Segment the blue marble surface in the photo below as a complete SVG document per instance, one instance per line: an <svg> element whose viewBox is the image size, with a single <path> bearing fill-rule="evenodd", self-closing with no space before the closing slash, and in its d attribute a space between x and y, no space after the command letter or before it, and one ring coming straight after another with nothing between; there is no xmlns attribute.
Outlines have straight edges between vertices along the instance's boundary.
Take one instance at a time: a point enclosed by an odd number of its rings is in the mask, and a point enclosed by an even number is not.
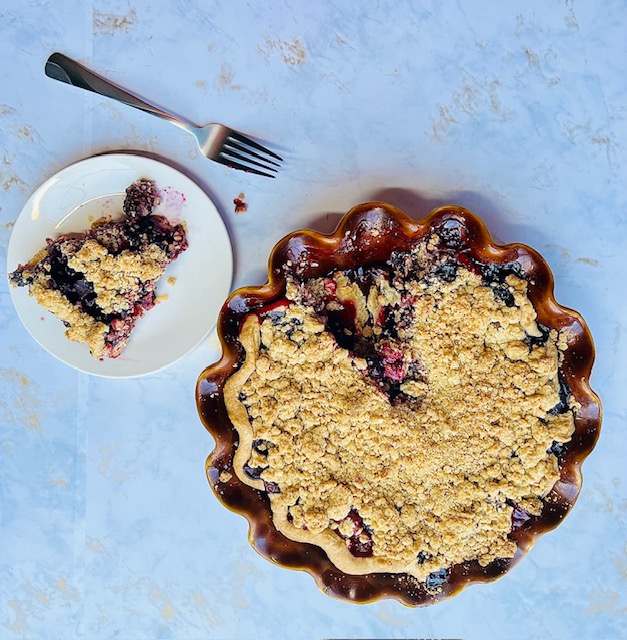
<svg viewBox="0 0 627 640"><path fill-rule="evenodd" d="M0 242L2 270L13 223L33 189L66 165L104 150L145 150L180 166L209 192L229 228L237 258L234 286L263 283L269 250L285 233L307 226L330 232L341 214L363 200L386 200L418 218L440 203L463 205L480 214L500 241L529 243L543 254L555 273L557 301L580 311L589 323L599 353L592 381L604 404L604 427L596 449L584 465L584 489L574 510L557 530L543 537L520 565L493 584L473 587L447 602L425 609L408 609L393 601L351 606L321 594L308 574L276 568L249 547L246 522L217 503L204 477L204 462L214 443L197 418L193 392L198 373L219 356L215 334L167 370L141 379L111 380L81 375L47 354L24 330L12 306L4 272L0 284L0 638L178 639L225 638L627 638L627 440L627 303L624 258L627 247L627 40L624 35L627 7L623 0L529 0L523 3L450 0L309 3L181 0L165 4L143 0L3 0L0 10ZM115 81L200 123L218 120L279 145L287 161L279 179L272 181L229 170L202 157L187 134L143 113L44 77L43 63L54 50L67 53ZM249 211L236 216L232 200L244 192Z"/></svg>

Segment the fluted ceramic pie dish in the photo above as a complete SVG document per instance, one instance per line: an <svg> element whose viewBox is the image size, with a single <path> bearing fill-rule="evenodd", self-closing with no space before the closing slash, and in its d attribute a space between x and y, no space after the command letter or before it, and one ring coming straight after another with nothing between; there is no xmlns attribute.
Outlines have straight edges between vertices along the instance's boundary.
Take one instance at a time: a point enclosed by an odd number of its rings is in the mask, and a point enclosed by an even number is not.
<svg viewBox="0 0 627 640"><path fill-rule="evenodd" d="M199 417L217 443L207 461L207 480L222 504L248 518L251 544L265 558L284 567L308 571L326 594L356 603L392 597L409 606L424 606L454 595L469 584L490 581L506 573L527 553L539 536L558 525L576 501L581 487L581 464L594 446L600 429L601 407L588 382L595 354L591 336L582 316L554 301L552 273L538 252L522 244L496 245L478 216L458 207L441 207L417 222L386 203L366 203L353 208L330 236L304 230L287 235L272 250L266 285L239 289L224 304L217 324L223 357L203 371L196 384ZM478 422L468 419L487 406Z"/></svg>

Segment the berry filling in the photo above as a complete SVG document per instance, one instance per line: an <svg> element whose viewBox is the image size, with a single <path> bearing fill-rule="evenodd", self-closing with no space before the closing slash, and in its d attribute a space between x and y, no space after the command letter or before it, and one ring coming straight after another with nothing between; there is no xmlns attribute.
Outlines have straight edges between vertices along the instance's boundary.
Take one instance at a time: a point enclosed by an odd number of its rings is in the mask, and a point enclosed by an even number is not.
<svg viewBox="0 0 627 640"><path fill-rule="evenodd" d="M351 508L347 516L342 521L333 521L332 527L336 534L344 540L350 553L356 558L371 557L373 554L373 532L371 528L365 524L359 513L355 508Z"/></svg>
<svg viewBox="0 0 627 640"><path fill-rule="evenodd" d="M558 372L559 388L559 401L556 406L549 410L550 415L559 415L568 412L570 408L569 398L571 397L571 391L569 386L561 372Z"/></svg>

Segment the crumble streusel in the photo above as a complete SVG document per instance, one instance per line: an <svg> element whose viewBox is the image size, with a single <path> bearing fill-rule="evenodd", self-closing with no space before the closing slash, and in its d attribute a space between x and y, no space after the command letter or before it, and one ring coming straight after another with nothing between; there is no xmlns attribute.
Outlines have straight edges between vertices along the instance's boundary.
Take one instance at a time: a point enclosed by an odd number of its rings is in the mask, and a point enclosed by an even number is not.
<svg viewBox="0 0 627 640"><path fill-rule="evenodd" d="M378 572L407 573L436 586L454 564L476 560L483 566L499 558L513 558L517 547L510 533L543 510L542 500L559 478L556 452L574 431L573 402L559 369L565 337L537 322L536 312L527 295L526 277L517 264L487 265L457 255L435 234L410 251L394 253L386 263L300 281L289 276L284 303L245 319L239 334L247 356L240 369L227 381L224 391L226 406L240 438L233 469L243 482L268 493L275 527L290 539L319 545L340 570L351 575Z"/></svg>
<svg viewBox="0 0 627 640"><path fill-rule="evenodd" d="M66 337L73 341L87 343L93 358L116 357L122 353L139 317L155 305L157 283L167 268L188 246L185 230L181 224L173 224L162 216L153 214L153 210L160 200L154 182L147 180L138 180L127 188L123 207L124 217L118 220L102 218L94 222L91 228L83 233L64 234L55 239L48 239L46 247L40 251L25 265L20 265L9 277L12 286L26 286L37 302L56 316L66 325Z"/></svg>

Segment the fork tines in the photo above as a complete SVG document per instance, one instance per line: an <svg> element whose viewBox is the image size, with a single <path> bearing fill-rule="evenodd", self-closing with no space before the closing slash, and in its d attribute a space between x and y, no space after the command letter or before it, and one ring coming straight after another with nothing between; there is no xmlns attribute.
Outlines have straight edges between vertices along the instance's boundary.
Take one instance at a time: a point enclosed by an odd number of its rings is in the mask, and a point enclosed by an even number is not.
<svg viewBox="0 0 627 640"><path fill-rule="evenodd" d="M222 146L220 154L220 161L233 168L238 169L268 177L275 178L280 164L283 160L279 155L256 142L236 132L231 132L227 137ZM263 169L263 171L255 167Z"/></svg>

